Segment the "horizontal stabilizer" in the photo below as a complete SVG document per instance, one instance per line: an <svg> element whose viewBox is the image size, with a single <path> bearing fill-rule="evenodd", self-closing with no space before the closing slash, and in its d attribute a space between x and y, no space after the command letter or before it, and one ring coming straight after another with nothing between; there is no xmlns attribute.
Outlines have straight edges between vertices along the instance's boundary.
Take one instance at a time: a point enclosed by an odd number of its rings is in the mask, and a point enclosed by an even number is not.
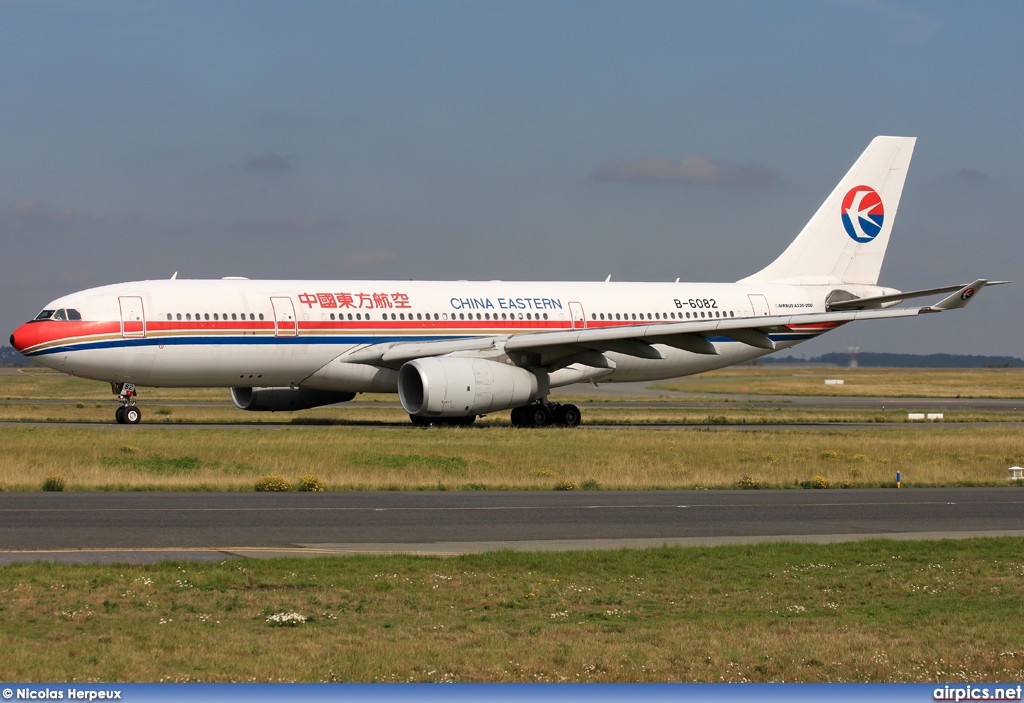
<svg viewBox="0 0 1024 703"><path fill-rule="evenodd" d="M924 312L936 312L965 307L979 291L989 283L983 279L978 279L972 283L962 287L952 294L937 303L922 310Z"/></svg>
<svg viewBox="0 0 1024 703"><path fill-rule="evenodd" d="M936 288L902 292L891 294L842 300L828 303L828 307L832 310L847 310L877 308L881 307L884 303L895 302L916 298L953 292L958 292L975 284L961 285L963 284ZM1006 284L1010 281L985 281L984 286L990 286Z"/></svg>

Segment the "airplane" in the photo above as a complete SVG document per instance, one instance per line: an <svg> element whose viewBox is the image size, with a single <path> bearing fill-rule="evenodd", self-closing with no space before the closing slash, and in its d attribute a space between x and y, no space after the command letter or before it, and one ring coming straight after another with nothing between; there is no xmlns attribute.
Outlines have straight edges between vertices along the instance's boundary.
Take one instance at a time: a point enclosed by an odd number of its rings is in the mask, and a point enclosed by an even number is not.
<svg viewBox="0 0 1024 703"><path fill-rule="evenodd" d="M870 144L786 250L763 269L735 283L591 282L250 280L238 277L210 280L149 280L97 287L57 298L10 336L12 347L40 364L77 377L109 382L120 403L115 416L119 424L138 425L137 387L227 387L237 408L252 411L293 411L349 401L359 392L397 393L413 425L469 425L480 415L509 410L514 427L577 426L582 420L578 406L550 401L550 390L583 381L607 383L657 380L695 374L744 362L806 341L853 321L910 317L965 307L983 287L1006 282L986 280L908 292L876 285L917 138L878 136ZM905 300L946 294L931 306L894 307Z"/></svg>

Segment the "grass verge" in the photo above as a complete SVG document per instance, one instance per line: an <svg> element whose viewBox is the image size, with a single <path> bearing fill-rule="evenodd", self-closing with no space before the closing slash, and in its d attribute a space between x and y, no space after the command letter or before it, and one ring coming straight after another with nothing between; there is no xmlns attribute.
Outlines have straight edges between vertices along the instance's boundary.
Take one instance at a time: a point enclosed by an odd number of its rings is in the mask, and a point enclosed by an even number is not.
<svg viewBox="0 0 1024 703"><path fill-rule="evenodd" d="M776 366L735 366L730 368L654 384L652 388L699 393L728 393L782 395L968 398L1024 398L1024 369L935 369L810 367L780 368ZM843 379L843 385L824 385L824 379Z"/></svg>
<svg viewBox="0 0 1024 703"><path fill-rule="evenodd" d="M0 489L35 491L52 472L66 478L66 490L250 490L258 476L277 474L294 483L302 474L318 474L330 490L424 490L482 489L549 490L567 483L594 489L723 488L793 488L823 476L831 487L893 486L897 470L908 486L1007 485L1007 466L1024 464L1024 430L1016 426L984 426L924 429L895 427L875 432L819 428L789 431L719 431L687 427L660 431L627 428L590 431L551 429L524 431L503 427L414 431L405 427L283 427L272 430L242 429L167 430L155 428L0 427Z"/></svg>
<svg viewBox="0 0 1024 703"><path fill-rule="evenodd" d="M1012 681L1024 678L1020 625L1024 609L1024 539L1000 538L933 542L866 542L831 545L766 544L753 546L549 554L499 552L446 559L401 556L298 560L228 561L218 564L98 565L18 564L0 568L0 630L8 652L0 663L0 678L7 681L930 681Z"/></svg>

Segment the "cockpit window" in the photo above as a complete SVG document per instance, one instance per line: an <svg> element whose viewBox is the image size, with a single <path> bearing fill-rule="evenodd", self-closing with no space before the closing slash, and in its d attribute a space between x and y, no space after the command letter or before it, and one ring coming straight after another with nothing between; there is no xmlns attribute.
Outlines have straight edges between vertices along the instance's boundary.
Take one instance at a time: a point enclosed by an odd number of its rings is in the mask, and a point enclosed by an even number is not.
<svg viewBox="0 0 1024 703"><path fill-rule="evenodd" d="M59 309L54 313L50 319L55 320L60 320L62 321L67 319L64 309Z"/></svg>
<svg viewBox="0 0 1024 703"><path fill-rule="evenodd" d="M50 319L55 311L53 310L43 310L33 319L36 321L46 320Z"/></svg>
<svg viewBox="0 0 1024 703"><path fill-rule="evenodd" d="M78 310L74 309L66 309L67 319L71 321L78 321L82 320L81 314Z"/></svg>

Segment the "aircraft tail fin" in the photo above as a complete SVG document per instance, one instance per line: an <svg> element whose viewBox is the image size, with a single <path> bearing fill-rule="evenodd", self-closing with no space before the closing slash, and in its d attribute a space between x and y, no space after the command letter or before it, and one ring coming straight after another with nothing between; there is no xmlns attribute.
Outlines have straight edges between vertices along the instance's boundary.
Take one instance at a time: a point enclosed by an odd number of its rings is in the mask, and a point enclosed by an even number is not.
<svg viewBox="0 0 1024 703"><path fill-rule="evenodd" d="M778 258L766 267L740 282L772 282L809 285L856 284L876 285L878 279L915 144L917 138L878 136L873 140L796 238Z"/></svg>

